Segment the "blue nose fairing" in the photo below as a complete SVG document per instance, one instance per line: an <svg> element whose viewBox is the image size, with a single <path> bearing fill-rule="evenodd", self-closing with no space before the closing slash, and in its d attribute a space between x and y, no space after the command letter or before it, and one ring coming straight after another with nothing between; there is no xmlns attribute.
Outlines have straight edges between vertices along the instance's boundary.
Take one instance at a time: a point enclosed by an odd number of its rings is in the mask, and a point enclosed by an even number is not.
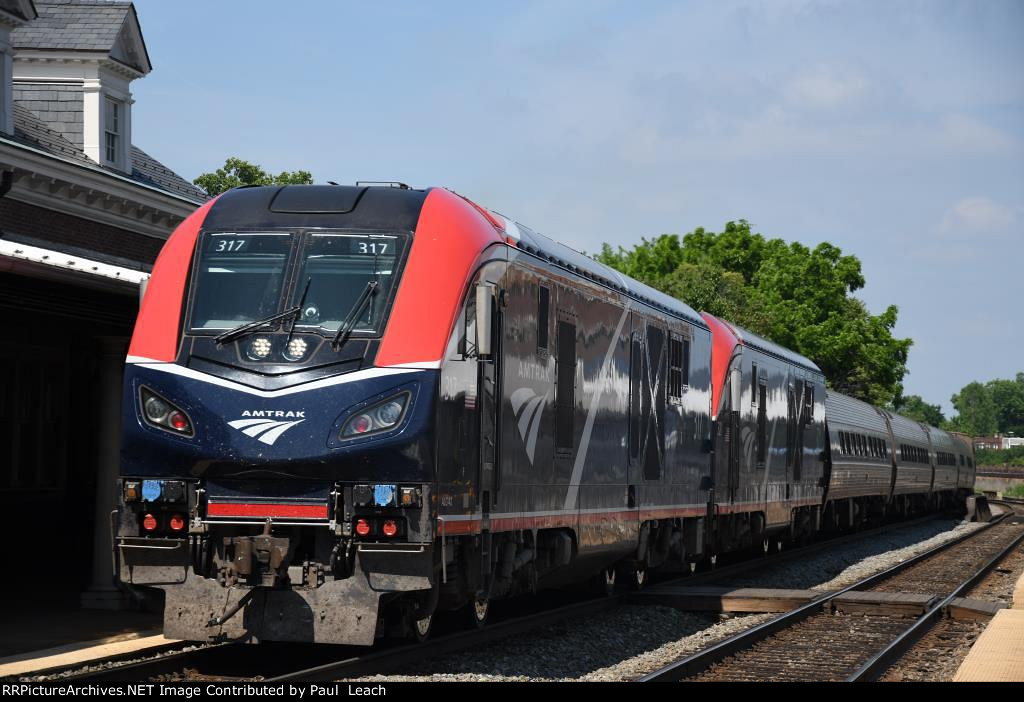
<svg viewBox="0 0 1024 702"><path fill-rule="evenodd" d="M251 468L277 468L290 474L338 480L356 480L376 478L374 465L386 465L390 475L400 480L421 480L431 469L429 421L437 371L412 369L369 369L272 392L264 392L170 364L137 364L127 366L123 410L123 475L198 477L229 474ZM366 437L340 438L341 427L355 412L400 393L409 393L409 406L395 428ZM184 410L192 420L196 431L192 437L176 435L151 426L143 420L138 388L145 385Z"/></svg>

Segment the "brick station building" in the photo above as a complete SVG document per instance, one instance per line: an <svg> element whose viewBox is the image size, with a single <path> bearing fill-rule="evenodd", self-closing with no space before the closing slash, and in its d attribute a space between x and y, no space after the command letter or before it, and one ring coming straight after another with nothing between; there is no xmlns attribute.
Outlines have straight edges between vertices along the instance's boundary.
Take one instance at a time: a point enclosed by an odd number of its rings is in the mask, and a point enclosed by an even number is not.
<svg viewBox="0 0 1024 702"><path fill-rule="evenodd" d="M0 343L0 512L3 516L5 573L0 588L38 595L50 601L113 608L124 603L111 575L109 518L118 463L121 374L128 341L148 272L165 239L177 224L206 199L205 194L132 143L132 82L149 74L152 67L133 4L100 0L0 0L0 315L4 323Z"/></svg>

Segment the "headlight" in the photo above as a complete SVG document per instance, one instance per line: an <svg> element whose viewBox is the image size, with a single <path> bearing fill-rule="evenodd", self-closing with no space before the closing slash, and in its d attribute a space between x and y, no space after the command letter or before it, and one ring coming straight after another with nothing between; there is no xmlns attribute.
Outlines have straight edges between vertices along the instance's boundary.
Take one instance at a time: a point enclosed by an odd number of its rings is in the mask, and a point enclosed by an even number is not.
<svg viewBox="0 0 1024 702"><path fill-rule="evenodd" d="M140 390L140 399L144 417L148 424L172 433L191 437L194 433L192 422L185 412L147 388L143 387Z"/></svg>
<svg viewBox="0 0 1024 702"><path fill-rule="evenodd" d="M263 360L269 355L272 349L272 345L271 340L265 337L255 337L248 346L247 355L253 360Z"/></svg>
<svg viewBox="0 0 1024 702"><path fill-rule="evenodd" d="M293 338L288 343L284 352L285 358L291 361L299 361L306 354L308 346L306 342L300 338Z"/></svg>
<svg viewBox="0 0 1024 702"><path fill-rule="evenodd" d="M170 411L170 406L157 396L153 395L145 399L144 407L147 418L156 423L163 423Z"/></svg>
<svg viewBox="0 0 1024 702"><path fill-rule="evenodd" d="M388 430L398 425L403 417L411 394L405 392L364 410L349 419L344 425L341 432L341 438L351 438Z"/></svg>

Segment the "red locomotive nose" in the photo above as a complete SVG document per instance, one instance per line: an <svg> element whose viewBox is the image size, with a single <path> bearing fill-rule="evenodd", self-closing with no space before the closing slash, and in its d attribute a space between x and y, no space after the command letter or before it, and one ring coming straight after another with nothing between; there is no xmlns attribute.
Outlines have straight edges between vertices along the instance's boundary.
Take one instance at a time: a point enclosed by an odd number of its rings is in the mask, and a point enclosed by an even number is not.
<svg viewBox="0 0 1024 702"><path fill-rule="evenodd" d="M356 533L360 536L367 536L371 530L370 525L367 520L363 519L358 519L355 524L355 529Z"/></svg>

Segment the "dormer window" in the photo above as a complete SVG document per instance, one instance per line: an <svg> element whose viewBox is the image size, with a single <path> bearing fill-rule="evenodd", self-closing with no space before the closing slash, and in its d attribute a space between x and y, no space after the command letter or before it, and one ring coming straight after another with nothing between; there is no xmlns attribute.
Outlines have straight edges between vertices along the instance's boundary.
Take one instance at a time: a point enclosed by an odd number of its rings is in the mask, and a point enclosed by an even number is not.
<svg viewBox="0 0 1024 702"><path fill-rule="evenodd" d="M121 140L123 112L123 103L106 97L105 134L105 141L104 156L107 163L116 166L120 164Z"/></svg>

